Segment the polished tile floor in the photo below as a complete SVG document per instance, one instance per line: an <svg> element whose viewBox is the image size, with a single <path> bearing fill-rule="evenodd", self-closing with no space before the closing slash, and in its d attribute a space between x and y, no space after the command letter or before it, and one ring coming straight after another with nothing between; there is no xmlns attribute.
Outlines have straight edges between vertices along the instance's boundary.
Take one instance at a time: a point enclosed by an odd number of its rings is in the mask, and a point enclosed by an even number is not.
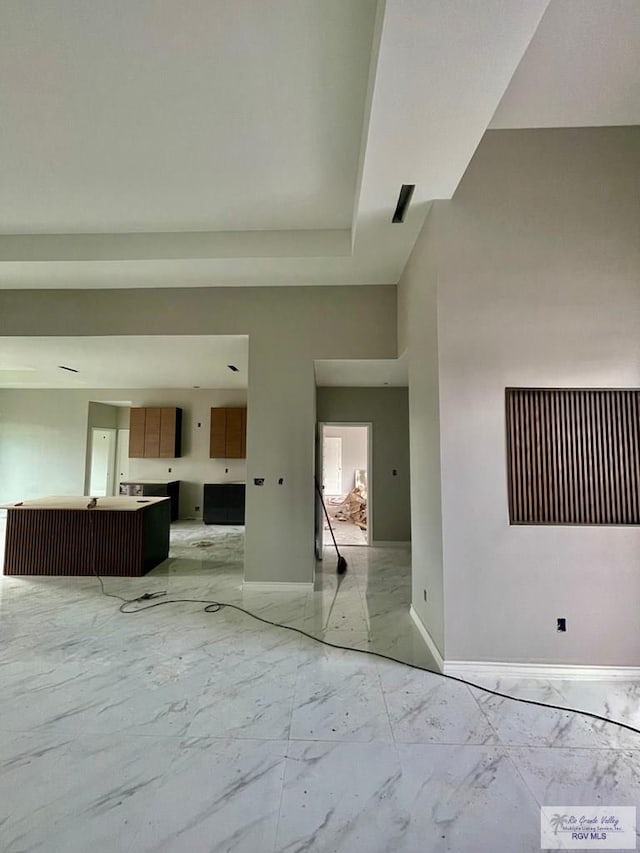
<svg viewBox="0 0 640 853"><path fill-rule="evenodd" d="M362 529L352 521L344 521L335 517L340 508L329 503L327 508L331 521L335 538L338 545L360 545L365 546L368 544L367 531ZM327 522L325 519L323 531L323 544L328 547L332 546L332 542L331 533Z"/></svg>
<svg viewBox="0 0 640 853"><path fill-rule="evenodd" d="M540 849L539 805L639 805L640 737L558 711L520 705L441 678L361 654L331 649L290 631L270 627L230 609L207 615L198 604L176 604L133 615L120 615L117 600L102 597L94 579L2 578L0 584L0 849L5 853L136 853L167 850L173 853L268 852L369 853L452 851L456 853L526 853ZM171 559L144 579L108 580L106 589L129 598L147 590L167 590L171 596L223 600L348 646L376 649L429 666L432 662L407 614L409 598L409 553L402 549L348 548L349 570L338 590L334 557L327 555L312 593L242 592L242 530L181 523L174 526ZM578 705L640 724L640 683L531 682L500 683L501 689L544 701Z"/></svg>

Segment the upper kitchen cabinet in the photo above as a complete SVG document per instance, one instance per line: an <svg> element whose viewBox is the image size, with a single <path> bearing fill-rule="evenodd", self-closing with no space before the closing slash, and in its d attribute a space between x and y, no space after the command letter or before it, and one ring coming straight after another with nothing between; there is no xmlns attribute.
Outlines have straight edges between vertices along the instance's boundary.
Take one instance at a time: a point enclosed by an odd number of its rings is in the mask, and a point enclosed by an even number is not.
<svg viewBox="0 0 640 853"><path fill-rule="evenodd" d="M129 458L177 458L181 456L182 419L182 409L173 407L143 407L130 409L130 422Z"/></svg>
<svg viewBox="0 0 640 853"><path fill-rule="evenodd" d="M211 408L210 438L210 458L246 459L246 408L228 408Z"/></svg>

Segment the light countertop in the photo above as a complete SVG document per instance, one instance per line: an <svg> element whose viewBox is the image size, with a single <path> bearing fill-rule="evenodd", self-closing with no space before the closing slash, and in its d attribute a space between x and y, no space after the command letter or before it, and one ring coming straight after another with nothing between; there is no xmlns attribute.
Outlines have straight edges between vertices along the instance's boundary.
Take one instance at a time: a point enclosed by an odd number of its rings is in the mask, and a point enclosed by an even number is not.
<svg viewBox="0 0 640 853"><path fill-rule="evenodd" d="M119 481L121 485L135 485L139 484L144 485L167 485L175 483L180 482L179 480L171 479L129 479L125 480L121 480Z"/></svg>
<svg viewBox="0 0 640 853"><path fill-rule="evenodd" d="M91 496L50 496L38 499L24 501L19 504L15 503L5 504L2 508L9 510L17 509L22 510L38 509L51 510L88 510L88 505L92 499ZM114 497L99 497L95 507L90 511L123 511L128 512L141 510L150 505L164 501L169 501L169 497L112 496Z"/></svg>

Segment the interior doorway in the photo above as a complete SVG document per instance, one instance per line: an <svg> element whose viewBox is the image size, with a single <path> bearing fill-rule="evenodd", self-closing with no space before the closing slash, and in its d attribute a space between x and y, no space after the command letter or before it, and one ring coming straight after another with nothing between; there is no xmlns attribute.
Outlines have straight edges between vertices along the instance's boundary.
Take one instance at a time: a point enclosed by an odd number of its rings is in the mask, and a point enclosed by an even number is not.
<svg viewBox="0 0 640 853"><path fill-rule="evenodd" d="M116 469L117 477L117 481L114 485L114 492L118 492L120 482L129 478L129 437L130 433L129 429L117 429L117 436Z"/></svg>
<svg viewBox="0 0 640 853"><path fill-rule="evenodd" d="M91 437L91 450L89 494L94 497L110 496L114 494L116 451L116 429L92 428Z"/></svg>
<svg viewBox="0 0 640 853"><path fill-rule="evenodd" d="M319 427L319 434L321 486L327 511L338 545L369 545L371 541L371 423L321 423ZM332 545L328 521L323 518L322 545Z"/></svg>

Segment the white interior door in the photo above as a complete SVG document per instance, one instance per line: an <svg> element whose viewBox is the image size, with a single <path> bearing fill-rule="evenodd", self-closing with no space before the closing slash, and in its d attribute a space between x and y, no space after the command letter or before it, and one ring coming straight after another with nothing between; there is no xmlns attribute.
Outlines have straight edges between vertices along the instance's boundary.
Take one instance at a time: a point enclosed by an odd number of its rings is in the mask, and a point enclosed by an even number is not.
<svg viewBox="0 0 640 853"><path fill-rule="evenodd" d="M90 487L90 495L96 497L113 495L113 491L116 447L116 430L110 429L92 428Z"/></svg>
<svg viewBox="0 0 640 853"><path fill-rule="evenodd" d="M323 486L325 495L335 496L342 495L342 438L326 436L323 439Z"/></svg>

